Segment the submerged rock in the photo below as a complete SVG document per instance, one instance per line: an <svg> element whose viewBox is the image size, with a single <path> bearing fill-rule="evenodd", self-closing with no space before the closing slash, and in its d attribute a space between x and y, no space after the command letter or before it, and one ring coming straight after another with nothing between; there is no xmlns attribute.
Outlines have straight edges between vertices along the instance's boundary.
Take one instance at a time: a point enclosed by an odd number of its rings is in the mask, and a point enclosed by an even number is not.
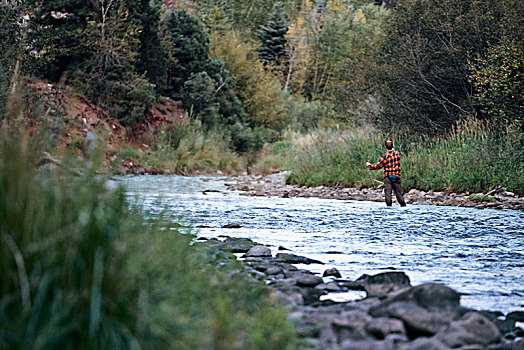
<svg viewBox="0 0 524 350"><path fill-rule="evenodd" d="M277 253L276 258L280 261L288 263L307 264L323 264L323 262L305 257L289 253Z"/></svg>

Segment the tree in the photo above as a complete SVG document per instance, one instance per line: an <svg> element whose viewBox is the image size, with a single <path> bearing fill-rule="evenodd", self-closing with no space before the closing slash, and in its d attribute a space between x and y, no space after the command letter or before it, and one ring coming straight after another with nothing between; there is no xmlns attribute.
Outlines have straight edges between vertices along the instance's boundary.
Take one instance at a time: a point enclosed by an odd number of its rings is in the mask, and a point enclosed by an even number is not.
<svg viewBox="0 0 524 350"><path fill-rule="evenodd" d="M17 6L6 4L0 4L0 37L2 38L0 41L0 71L0 121L6 113L6 106L9 100L8 95L16 90L17 81L20 69L20 60L23 55L22 40L22 32L18 21L20 13Z"/></svg>
<svg viewBox="0 0 524 350"><path fill-rule="evenodd" d="M65 80L67 73L83 67L92 58L89 51L92 42L86 47L82 39L89 20L93 15L94 10L92 1L76 0L48 0L44 1L32 0L27 0L27 5L33 14L32 19L36 29L30 33L29 42L33 49L37 54L37 73L43 77L54 81Z"/></svg>
<svg viewBox="0 0 524 350"><path fill-rule="evenodd" d="M166 22L166 42L171 59L168 65L168 75L169 95L176 100L182 100L183 94L184 84L192 74L196 74L202 71L209 55L209 40L202 25L197 18L182 10L175 10L169 17Z"/></svg>
<svg viewBox="0 0 524 350"><path fill-rule="evenodd" d="M499 42L494 45L490 45L484 55L480 54L468 61L468 65L470 73L469 78L474 90L473 102L480 118L492 120L497 126L502 127L509 125L515 125L519 130L524 130L524 97L522 93L524 89L524 16L524 5L521 1L517 3L506 0L501 0L499 11L503 14L500 24L501 37Z"/></svg>
<svg viewBox="0 0 524 350"><path fill-rule="evenodd" d="M437 4L428 0L401 1L392 9L384 30L377 57L377 69L374 78L378 94L383 104L384 112L381 124L386 128L390 128L392 124L401 124L419 132L438 131L453 126L457 120L474 116L473 90L468 78L467 62L470 57L486 52L489 43L495 43L499 41L498 24L502 14L497 11L498 2L467 0L462 1L444 0Z"/></svg>
<svg viewBox="0 0 524 350"><path fill-rule="evenodd" d="M225 67L236 77L236 90L246 112L246 120L253 126L262 126L275 129L282 129L286 125L288 118L284 111L282 103L282 89L278 78L272 73L264 69L263 63L258 58L254 46L243 42L232 30L222 35L215 33L211 33L211 56L216 57L223 57L225 63Z"/></svg>
<svg viewBox="0 0 524 350"><path fill-rule="evenodd" d="M288 63L286 68L285 77L284 89L289 89L292 91L300 91L303 89L312 60L312 48L313 36L311 27L316 25L313 16L313 3L309 0L304 0L301 8L301 12L293 22L285 36L287 45L288 55Z"/></svg>
<svg viewBox="0 0 524 350"><path fill-rule="evenodd" d="M136 20L140 27L140 32L138 37L140 42L137 61L136 68L138 74L145 74L150 82L156 85L161 90L165 88L167 71L166 62L166 53L162 45L159 32L160 28L160 13L161 3L157 0L128 0L129 15L132 20Z"/></svg>
<svg viewBox="0 0 524 350"><path fill-rule="evenodd" d="M285 35L288 30L288 24L286 20L284 11L282 7L282 3L277 1L275 4L271 13L267 24L262 26L258 32L257 36L261 43L261 45L257 50L261 60L267 65L274 65L278 70L284 62L282 62L287 54L286 41Z"/></svg>

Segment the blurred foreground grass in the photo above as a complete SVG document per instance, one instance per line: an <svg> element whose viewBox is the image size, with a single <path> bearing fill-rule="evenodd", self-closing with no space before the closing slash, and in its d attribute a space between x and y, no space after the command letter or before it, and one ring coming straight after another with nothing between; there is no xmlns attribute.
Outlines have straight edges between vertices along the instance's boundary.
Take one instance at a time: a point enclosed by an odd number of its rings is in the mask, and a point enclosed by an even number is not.
<svg viewBox="0 0 524 350"><path fill-rule="evenodd" d="M144 214L128 206L122 189L107 191L92 170L75 177L58 168L49 173L38 171L36 164L39 153L27 139L1 134L0 139L0 343L1 349L293 349L296 340L292 326L287 322L284 310L272 303L266 288L244 277L228 277L191 244L194 236L178 233L175 223L166 218L146 220Z"/></svg>

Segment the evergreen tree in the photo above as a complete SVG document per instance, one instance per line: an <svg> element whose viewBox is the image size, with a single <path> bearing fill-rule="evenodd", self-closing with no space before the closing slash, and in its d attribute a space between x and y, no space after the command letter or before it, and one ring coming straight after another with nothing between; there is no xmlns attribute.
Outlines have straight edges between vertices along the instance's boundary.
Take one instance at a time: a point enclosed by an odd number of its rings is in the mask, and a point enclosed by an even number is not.
<svg viewBox="0 0 524 350"><path fill-rule="evenodd" d="M185 83L191 75L203 71L203 67L209 57L209 39L198 19L182 10L177 10L170 15L167 21L167 42L168 52L171 58L168 67L168 75L169 95L176 100L181 100Z"/></svg>
<svg viewBox="0 0 524 350"><path fill-rule="evenodd" d="M276 2L269 18L267 25L261 27L257 34L257 36L261 42L261 46L257 50L258 53L262 61L266 64L275 64L277 67L280 63L280 60L287 54L286 45L286 40L285 35L288 30L288 24L286 20L284 11L281 2Z"/></svg>
<svg viewBox="0 0 524 350"><path fill-rule="evenodd" d="M44 1L32 0L27 0L27 6L34 15L32 19L36 30L30 32L29 40L34 50L38 52L40 57L37 63L39 67L38 73L45 78L57 81L67 71L71 71L84 65L91 57L88 47L84 47L82 37L88 22L93 15L93 5L92 1L76 0L48 0Z"/></svg>
<svg viewBox="0 0 524 350"><path fill-rule="evenodd" d="M145 73L151 83L153 83L162 90L165 82L167 72L166 61L166 53L162 45L159 32L160 12L161 3L156 0L128 0L129 17L137 20L141 29L139 36L140 44L136 68L139 74Z"/></svg>

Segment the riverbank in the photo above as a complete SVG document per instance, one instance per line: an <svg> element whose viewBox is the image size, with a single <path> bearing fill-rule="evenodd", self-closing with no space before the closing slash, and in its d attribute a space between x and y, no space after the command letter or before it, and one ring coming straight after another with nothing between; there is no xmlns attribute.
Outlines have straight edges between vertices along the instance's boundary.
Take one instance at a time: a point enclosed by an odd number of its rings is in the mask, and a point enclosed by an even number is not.
<svg viewBox="0 0 524 350"><path fill-rule="evenodd" d="M322 262L294 254L283 247L278 247L278 252L274 255L270 248L249 239L225 237L208 239L201 237L194 244L211 256L221 256L218 266L229 271L228 275L232 278L237 275L248 276L271 287L273 298L287 307L289 320L294 323L303 348L327 350L357 349L491 349L524 349L524 330L519 327L524 320L524 313L520 311L511 312L505 315L497 311L475 310L461 306L459 292L439 283L426 283L416 286L411 285L409 277L402 271L389 271L372 276L364 275L354 280L345 279L337 270L326 265L322 276L300 268L294 265L324 264ZM337 297L353 291L362 292L366 296L349 301L336 302ZM242 263L239 268L238 261Z"/></svg>
<svg viewBox="0 0 524 350"><path fill-rule="evenodd" d="M286 184L286 177L291 173L287 172L281 172L269 175L243 175L228 178L228 190L243 191L243 195L252 196L291 197L314 197L335 199L384 202L383 190L380 185L376 188L348 188L324 186L311 187ZM501 209L524 210L524 197L520 197L500 187L485 193L455 193L436 191L424 191L412 189L403 194L407 204L416 204L446 206L471 207L482 209L488 208Z"/></svg>

